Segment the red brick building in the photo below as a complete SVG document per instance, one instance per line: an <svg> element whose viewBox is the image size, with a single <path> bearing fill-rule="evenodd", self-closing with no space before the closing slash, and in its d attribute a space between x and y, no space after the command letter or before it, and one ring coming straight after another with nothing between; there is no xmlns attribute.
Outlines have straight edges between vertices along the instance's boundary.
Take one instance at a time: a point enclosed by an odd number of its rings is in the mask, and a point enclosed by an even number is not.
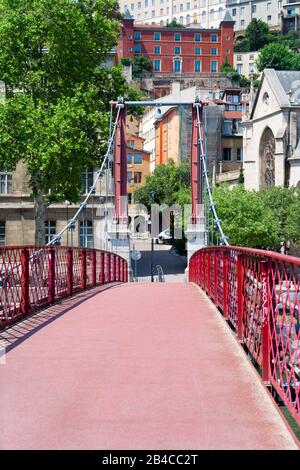
<svg viewBox="0 0 300 470"><path fill-rule="evenodd" d="M143 56L150 58L152 62L153 72L160 75L167 74L185 73L189 74L206 73L216 73L220 72L221 66L225 59L233 66L234 30L234 22L228 12L226 14L218 29L202 29L195 26L191 27L171 28L158 25L146 25L136 24L128 11L123 20L120 39L117 49L119 59L126 57Z"/></svg>

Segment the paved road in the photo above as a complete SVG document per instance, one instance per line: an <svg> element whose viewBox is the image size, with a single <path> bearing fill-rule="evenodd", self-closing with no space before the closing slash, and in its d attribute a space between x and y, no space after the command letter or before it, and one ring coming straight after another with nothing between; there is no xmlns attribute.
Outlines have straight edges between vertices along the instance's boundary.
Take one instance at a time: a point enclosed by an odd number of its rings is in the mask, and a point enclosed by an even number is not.
<svg viewBox="0 0 300 470"><path fill-rule="evenodd" d="M222 318L205 296L195 285L181 283L167 284L129 284L108 289L76 305L47 325L31 335L8 352L6 365L0 365L0 419L1 425L0 448L5 449L270 449L296 449L297 447L278 410Z"/></svg>
<svg viewBox="0 0 300 470"><path fill-rule="evenodd" d="M166 282L185 282L185 270L187 266L187 257L177 255L170 245L158 244L154 244L153 262L154 266L161 265L164 273ZM144 241L134 241L135 249L141 251L142 255L141 259L137 264L139 281L144 282L150 282L151 246L151 239ZM156 274L157 270L155 270Z"/></svg>

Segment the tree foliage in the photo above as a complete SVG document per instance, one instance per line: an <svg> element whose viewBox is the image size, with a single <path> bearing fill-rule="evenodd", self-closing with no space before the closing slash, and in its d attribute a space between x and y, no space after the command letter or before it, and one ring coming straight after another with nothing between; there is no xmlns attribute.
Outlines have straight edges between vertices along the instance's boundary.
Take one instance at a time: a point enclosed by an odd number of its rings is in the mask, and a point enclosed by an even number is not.
<svg viewBox="0 0 300 470"><path fill-rule="evenodd" d="M225 185L214 189L214 199L217 207L218 215L222 222L222 226L225 233L228 237L231 245L259 248L270 248L278 245L279 241L278 230L278 223L272 210L266 206L258 193L254 191L246 191L242 185L238 185L233 188Z"/></svg>
<svg viewBox="0 0 300 470"><path fill-rule="evenodd" d="M259 71L263 71L265 68L272 68L276 70L300 70L300 58L299 54L293 51L288 47L280 43L272 43L263 47L260 51L259 56L257 60L257 66Z"/></svg>
<svg viewBox="0 0 300 470"><path fill-rule="evenodd" d="M134 79L141 79L145 73L153 71L152 70L152 63L150 58L143 56L136 56L135 58L134 56L132 71L132 75Z"/></svg>
<svg viewBox="0 0 300 470"><path fill-rule="evenodd" d="M299 218L300 210L300 197L299 190L294 188L278 187L274 186L260 191L259 194L265 206L271 208L277 221L278 227L278 238L285 246L288 241L299 243L300 239L300 223L299 225L300 217Z"/></svg>
<svg viewBox="0 0 300 470"><path fill-rule="evenodd" d="M136 190L134 197L136 202L145 205L149 210L154 202L160 205L164 204L171 205L175 203L189 203L190 199L190 170L189 161L184 162L178 166L171 160L166 164L157 166L154 171L154 173L147 178L145 186ZM152 197L151 193L156 195Z"/></svg>
<svg viewBox="0 0 300 470"><path fill-rule="evenodd" d="M173 18L171 22L167 24L167 27L170 28L182 28L185 27L181 24L177 22L175 18Z"/></svg>
<svg viewBox="0 0 300 470"><path fill-rule="evenodd" d="M269 31L269 28L267 23L260 19L254 18L248 25L245 31L245 37L241 40L237 41L235 45L235 52L244 52L257 51L267 44L273 39Z"/></svg>
<svg viewBox="0 0 300 470"><path fill-rule="evenodd" d="M107 143L109 123L109 101L121 95L137 98L138 92L129 88L122 73L122 65L108 70L102 64L107 54L116 43L119 33L119 16L117 0L51 0L0 0L0 76L5 82L7 99L0 106L0 168L12 170L21 159L26 164L29 175L29 183L36 201L40 201L40 208L34 212L42 216L42 205L48 205L52 200L68 199L74 202L79 200L81 188L81 174L86 167L99 164ZM40 221L35 243L43 242L43 223Z"/></svg>
<svg viewBox="0 0 300 470"><path fill-rule="evenodd" d="M269 28L267 23L260 19L254 18L248 25L245 31L245 37L249 45L250 51L257 51L267 44L269 41Z"/></svg>

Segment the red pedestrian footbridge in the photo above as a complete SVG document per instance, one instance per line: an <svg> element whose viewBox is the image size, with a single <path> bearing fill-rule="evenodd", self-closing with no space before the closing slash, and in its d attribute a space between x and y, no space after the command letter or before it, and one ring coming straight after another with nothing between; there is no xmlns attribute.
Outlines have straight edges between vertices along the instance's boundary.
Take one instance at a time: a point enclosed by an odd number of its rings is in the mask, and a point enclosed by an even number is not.
<svg viewBox="0 0 300 470"><path fill-rule="evenodd" d="M1 333L2 345L8 347L0 365L1 428L0 449L294 449L298 449L297 441L267 388L272 386L297 421L299 411L299 385L297 381L298 322L293 320L291 285L284 284L289 300L289 331L283 331L288 302L282 306L284 313L277 322L277 340L272 331L273 320L264 317L259 329L260 312L272 319L277 306L271 307L273 281L281 272L282 282L297 271L291 260L275 258L266 265L268 254L223 247L203 250L195 254L190 263L190 283L126 283L125 261L110 259L109 280L104 286L99 280L97 253L81 255L82 271L95 285L48 307L33 316L24 316ZM29 307L34 296L34 280L26 263L32 258L21 252L23 267L31 288L27 291L22 283L22 269L17 268L21 289L15 286L18 297L17 312L24 311L24 295ZM56 274L63 271L51 259L55 250L56 261L64 256L63 248L58 247L46 256L48 274L56 266L50 282L53 297L57 291ZM2 317L7 321L13 318L12 300L4 302L4 280L2 286ZM6 275L5 295L13 298L12 275ZM276 340L278 351L288 344L290 359L287 350L277 357L274 351ZM262 376L253 368L250 358L262 369ZM284 386L287 374L283 367L290 370L289 386ZM73 254L67 254L66 265L71 267ZM43 295L48 294L48 284L43 280L44 288ZM70 275L66 289L71 289ZM264 310L265 294L268 311ZM237 298L233 305L234 288ZM285 262L285 273L280 264ZM264 358L267 350L269 362ZM264 293L266 278L268 287Z"/></svg>

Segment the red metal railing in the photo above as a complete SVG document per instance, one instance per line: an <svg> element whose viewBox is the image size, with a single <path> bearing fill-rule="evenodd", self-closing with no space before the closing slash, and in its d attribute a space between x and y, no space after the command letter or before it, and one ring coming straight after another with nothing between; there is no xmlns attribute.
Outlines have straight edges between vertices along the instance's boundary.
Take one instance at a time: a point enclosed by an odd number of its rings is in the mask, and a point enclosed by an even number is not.
<svg viewBox="0 0 300 470"><path fill-rule="evenodd" d="M47 306L60 299L91 287L111 282L128 282L127 261L117 254L93 249L87 249L56 246L42 247L26 246L18 247L0 247L0 330L13 323L31 314L36 310Z"/></svg>
<svg viewBox="0 0 300 470"><path fill-rule="evenodd" d="M238 339L243 343L253 359L261 368L263 380L273 386L298 423L300 424L300 273L300 258L290 257L273 252L235 247L207 247L197 252L191 257L189 265L189 280L199 285L208 295L220 310L236 334Z"/></svg>

